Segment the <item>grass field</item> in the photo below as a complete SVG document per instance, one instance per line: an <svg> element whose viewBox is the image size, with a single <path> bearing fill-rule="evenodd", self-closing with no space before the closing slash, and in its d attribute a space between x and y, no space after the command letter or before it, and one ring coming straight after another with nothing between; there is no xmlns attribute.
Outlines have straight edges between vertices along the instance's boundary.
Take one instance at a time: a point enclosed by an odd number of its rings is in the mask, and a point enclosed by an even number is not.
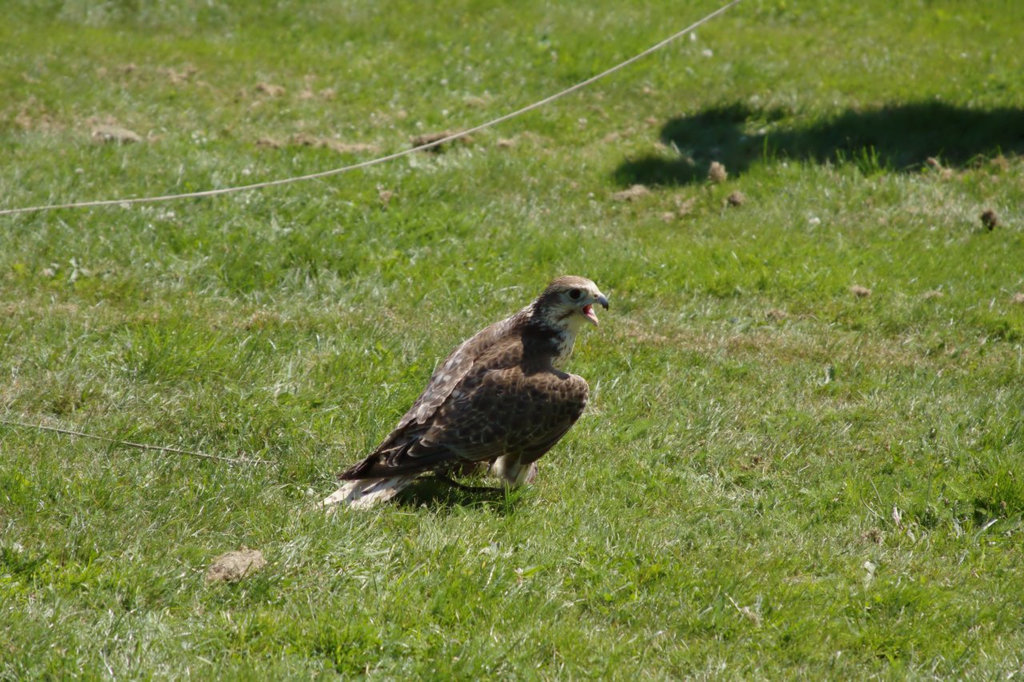
<svg viewBox="0 0 1024 682"><path fill-rule="evenodd" d="M1007 679L1024 674L1024 88L1024 2L747 0L695 34L583 92L454 145L355 173L258 192L140 206L0 216L0 417L248 460L234 465L0 424L0 679L127 678L267 679L327 676L417 679L938 678ZM406 148L417 135L465 128L551 94L636 53L715 8L716 3L568 2L315 2L10 0L0 27L0 208L193 191L316 172ZM496 497L422 488L394 506L324 516L312 506L336 487L335 474L373 448L415 398L437 361L474 330L519 309L558 273L589 276L611 297L611 310L579 341L569 369L589 379L593 401L575 429L545 457L535 486ZM216 556L244 547L260 549L268 564L237 583L205 581ZM725 164L725 181L707 180L710 162Z"/></svg>

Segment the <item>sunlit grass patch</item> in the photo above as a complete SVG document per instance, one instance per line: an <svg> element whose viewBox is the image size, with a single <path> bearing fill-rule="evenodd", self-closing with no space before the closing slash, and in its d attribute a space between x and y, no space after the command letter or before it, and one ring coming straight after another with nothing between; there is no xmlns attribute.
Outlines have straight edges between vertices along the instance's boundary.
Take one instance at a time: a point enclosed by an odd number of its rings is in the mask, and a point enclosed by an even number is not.
<svg viewBox="0 0 1024 682"><path fill-rule="evenodd" d="M1019 36L1024 19L1015 3L806 4L750 1L670 47L589 89L443 150L327 179L211 199L0 217L0 411L9 418L243 460L233 464L0 425L0 677L505 677L509 678L1008 677L1021 670L1021 577L1024 240ZM465 128L552 93L641 50L713 6L668 9L627 3L420 6L366 3L14 3L0 29L2 207L194 191L312 173L409 147L417 137ZM411 403L439 360L467 335L525 305L553 275L590 276L611 296L611 311L578 344L569 368L590 381L592 402L576 427L542 462L537 483L524 491L480 496L428 485L386 508L324 516L313 505L336 485L334 474L372 449ZM218 556L258 548L267 563L238 581L205 580Z"/></svg>

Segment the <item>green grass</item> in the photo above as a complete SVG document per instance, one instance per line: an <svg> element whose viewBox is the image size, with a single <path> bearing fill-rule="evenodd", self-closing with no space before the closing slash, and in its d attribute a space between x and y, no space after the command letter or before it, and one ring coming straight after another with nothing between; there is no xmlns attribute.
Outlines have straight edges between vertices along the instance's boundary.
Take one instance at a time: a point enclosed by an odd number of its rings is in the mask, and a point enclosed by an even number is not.
<svg viewBox="0 0 1024 682"><path fill-rule="evenodd" d="M1014 2L747 2L680 42L592 88L437 154L422 154L340 177L252 193L134 207L0 216L0 415L116 438L267 461L237 466L0 425L0 679L88 677L305 678L319 674L414 679L943 678L1006 679L1024 669L1024 379L1024 219L1023 4ZM6 2L0 29L0 207L181 192L311 173L373 156L308 143L372 144L379 154L406 148L413 135L470 126L552 93L631 55L714 8L709 1L671 9L659 3L414 3L72 2ZM495 498L423 488L395 506L323 516L310 507L335 488L334 474L373 448L415 397L438 360L470 332L523 306L556 274L591 276L611 298L612 308L579 343L570 368L590 380L593 401L582 421L543 461L536 486ZM244 546L261 549L269 565L237 584L205 584L204 572L217 555ZM90 134L101 122L133 129L144 141L133 145L96 144ZM652 190L632 203L611 196L636 182ZM714 159L730 171L722 185L705 180ZM985 209L999 216L991 232L979 220Z"/></svg>

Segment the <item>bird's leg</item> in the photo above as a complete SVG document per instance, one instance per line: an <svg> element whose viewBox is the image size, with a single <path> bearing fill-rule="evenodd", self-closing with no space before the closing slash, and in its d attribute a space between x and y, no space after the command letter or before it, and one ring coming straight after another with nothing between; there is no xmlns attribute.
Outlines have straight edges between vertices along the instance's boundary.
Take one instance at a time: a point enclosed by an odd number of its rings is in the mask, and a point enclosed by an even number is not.
<svg viewBox="0 0 1024 682"><path fill-rule="evenodd" d="M523 463L518 456L510 455L504 455L495 459L491 466L490 473L502 479L506 486L516 487L533 481L537 472L537 462Z"/></svg>

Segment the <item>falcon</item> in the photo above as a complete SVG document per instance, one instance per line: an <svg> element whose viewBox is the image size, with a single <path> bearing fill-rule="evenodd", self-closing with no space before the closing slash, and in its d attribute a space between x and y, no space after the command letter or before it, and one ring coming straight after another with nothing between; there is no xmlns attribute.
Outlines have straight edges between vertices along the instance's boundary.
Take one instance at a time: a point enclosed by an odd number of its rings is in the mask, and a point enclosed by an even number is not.
<svg viewBox="0 0 1024 682"><path fill-rule="evenodd" d="M558 369L571 354L577 334L586 323L598 324L595 305L608 309L608 299L591 280L576 276L561 276L552 281L534 301L514 315L486 327L458 346L433 374L424 390L395 428L372 453L340 474L345 485L321 502L324 507L336 505L364 508L390 499L424 473L446 474L484 466L510 487L530 482L536 474L538 459L553 447L580 417L588 400L588 384L583 378Z"/></svg>

